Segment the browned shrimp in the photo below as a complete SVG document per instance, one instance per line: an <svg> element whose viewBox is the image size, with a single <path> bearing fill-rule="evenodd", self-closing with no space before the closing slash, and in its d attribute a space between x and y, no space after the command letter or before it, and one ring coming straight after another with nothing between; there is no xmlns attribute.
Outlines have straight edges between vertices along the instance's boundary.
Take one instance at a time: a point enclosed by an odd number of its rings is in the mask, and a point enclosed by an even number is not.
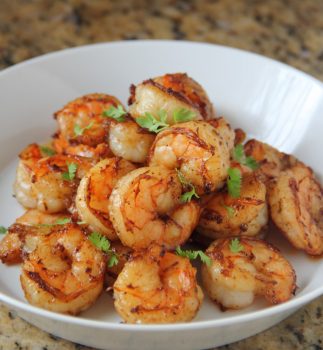
<svg viewBox="0 0 323 350"><path fill-rule="evenodd" d="M103 116L103 112L112 106L116 107L123 104L115 97L104 94L89 94L71 101L54 115L58 123L59 130L55 137L54 144L57 151L61 153L90 157L103 157L110 156L111 152L108 146L107 141L110 119ZM82 131L78 133L77 129Z"/></svg>
<svg viewBox="0 0 323 350"><path fill-rule="evenodd" d="M150 150L149 163L150 166L160 165L170 169L179 169L186 179L195 186L196 191L200 195L214 191L223 185L227 175L227 170L230 165L230 154L234 144L234 132L224 118L220 118L211 122L199 121L192 121L174 125L158 134Z"/></svg>
<svg viewBox="0 0 323 350"><path fill-rule="evenodd" d="M230 238L218 239L211 244L206 253L211 259L211 265L202 264L202 281L207 293L212 299L225 308L240 309L249 306L257 295L262 295L272 304L277 304L289 300L295 291L296 287L296 278L294 270L288 261L281 255L279 251L267 242L255 239L240 237L239 239Z"/></svg>
<svg viewBox="0 0 323 350"><path fill-rule="evenodd" d="M243 177L240 191L240 195L237 199L232 197L225 191L215 193L210 201L206 205L203 211L197 228L198 232L212 238L217 238L240 235L247 236L255 236L265 227L268 221L268 213L266 199L266 186L259 180L255 174L251 174Z"/></svg>
<svg viewBox="0 0 323 350"><path fill-rule="evenodd" d="M110 220L108 210L110 201L109 198L113 188L116 184L118 180L137 167L125 159L115 157L103 160L94 166L81 181L77 191L76 202L76 208L81 219L94 230L106 235L109 239L114 240L118 238Z"/></svg>
<svg viewBox="0 0 323 350"><path fill-rule="evenodd" d="M73 224L67 224L65 225L57 225L49 228L45 228L48 232L44 235L37 235L29 238L25 244L25 256L20 279L26 298L31 304L53 311L62 313L77 314L91 306L100 294L103 288L106 259L101 251L99 250L90 242L80 226Z"/></svg>
<svg viewBox="0 0 323 350"><path fill-rule="evenodd" d="M194 318L198 311L202 302L203 296L202 290L198 285L196 279L196 270L192 266L189 260L178 256L169 252L164 252L154 246L147 251L138 252L130 261L125 264L114 285L114 296L116 309L125 322L130 323L163 323L186 322Z"/></svg>
<svg viewBox="0 0 323 350"><path fill-rule="evenodd" d="M277 178L276 182L270 186L269 195L269 203L272 220L291 243L295 247L302 250L312 255L321 255L323 252L323 191L319 183L315 178L312 170L304 165L298 164L288 169L281 172Z"/></svg>
<svg viewBox="0 0 323 350"><path fill-rule="evenodd" d="M129 110L132 116L135 118L148 112L152 114L158 119L158 112L163 109L167 114L167 124L175 124L173 116L175 110L185 109L193 112L195 116L195 120L204 119L211 119L215 117L214 109L204 89L195 81L186 74L179 73L169 74L151 79L146 80L137 86L132 85L130 90L131 94L129 101L130 106Z"/></svg>

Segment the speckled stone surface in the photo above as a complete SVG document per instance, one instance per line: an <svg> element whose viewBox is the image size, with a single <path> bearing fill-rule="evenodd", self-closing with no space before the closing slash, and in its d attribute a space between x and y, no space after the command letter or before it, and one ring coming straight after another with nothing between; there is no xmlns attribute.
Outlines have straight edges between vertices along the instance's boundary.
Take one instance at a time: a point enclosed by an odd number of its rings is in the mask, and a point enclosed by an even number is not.
<svg viewBox="0 0 323 350"><path fill-rule="evenodd" d="M232 46L263 54L294 66L323 80L323 0L273 0L263 1L257 0L179 1L135 0L131 1L71 0L67 1L33 0L0 0L0 69L41 54L65 48L98 42L128 39L170 39L202 41ZM251 338L220 348L222 349L239 350L304 349L319 350L323 349L323 296L275 327ZM88 348L59 339L43 332L23 321L4 306L0 306L0 349L41 350L72 350Z"/></svg>

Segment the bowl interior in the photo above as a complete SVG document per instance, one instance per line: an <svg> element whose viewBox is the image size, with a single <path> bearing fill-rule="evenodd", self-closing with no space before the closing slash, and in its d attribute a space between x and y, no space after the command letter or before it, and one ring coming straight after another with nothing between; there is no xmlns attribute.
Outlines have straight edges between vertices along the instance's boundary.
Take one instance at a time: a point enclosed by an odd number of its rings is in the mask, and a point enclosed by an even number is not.
<svg viewBox="0 0 323 350"><path fill-rule="evenodd" d="M209 45L173 42L146 42L97 45L57 53L38 58L9 69L0 73L0 113L2 126L0 130L0 207L0 224L6 226L11 224L23 211L12 196L12 186L14 179L18 153L26 144L47 140L56 128L52 114L67 102L79 96L93 92L102 92L117 96L126 104L130 83L137 83L147 78L171 72L186 72L205 88L214 104L218 115L224 115L234 127L240 127L246 131L250 137L256 137L286 152L294 154L313 168L318 176L322 179L323 171L323 159L320 155L320 151L323 147L323 139L320 132L323 128L323 119L320 114L323 109L323 91L322 84L314 79L289 67L259 56L232 49ZM283 253L296 269L298 290L292 305L308 295L318 295L323 292L323 282L318 271L323 269L323 261L309 257L293 249L272 227L268 237ZM238 315L246 315L269 306L261 299L257 300L254 305L242 311L230 311L223 313L206 297L201 310L194 322L222 319ZM0 293L20 301L25 301L19 282L19 266L7 267L0 264ZM107 321L119 323L120 319L113 310L112 296L105 294L92 308L79 317L87 319Z"/></svg>

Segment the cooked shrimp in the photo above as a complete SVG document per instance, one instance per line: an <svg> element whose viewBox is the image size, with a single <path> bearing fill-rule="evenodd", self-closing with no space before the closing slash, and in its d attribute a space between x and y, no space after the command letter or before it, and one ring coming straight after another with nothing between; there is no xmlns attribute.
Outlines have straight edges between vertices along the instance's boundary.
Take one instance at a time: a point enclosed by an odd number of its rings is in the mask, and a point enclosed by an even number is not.
<svg viewBox="0 0 323 350"><path fill-rule="evenodd" d="M54 145L57 151L62 153L90 157L96 157L94 156L105 157L111 155L110 151L107 144L107 139L109 127L110 119L103 116L103 112L112 106L116 107L122 104L118 99L112 96L104 94L91 94L78 98L70 102L60 110L53 115L58 122L59 130L55 138ZM81 133L75 132L76 128L82 129Z"/></svg>
<svg viewBox="0 0 323 350"><path fill-rule="evenodd" d="M28 208L36 208L42 212L55 213L62 211L68 208L72 201L77 189L78 183L85 173L94 163L91 159L62 155L56 155L44 158L30 157L29 151L27 152L23 151L20 156L20 161L18 165L14 187L15 196L19 203ZM63 174L68 172L68 164L75 164L76 171L70 180L65 180Z"/></svg>
<svg viewBox="0 0 323 350"><path fill-rule="evenodd" d="M198 232L212 238L217 238L240 235L247 236L255 236L265 227L268 221L268 212L266 200L266 186L253 174L243 177L239 198L233 198L225 191L215 193L211 200L207 204L203 211L197 228Z"/></svg>
<svg viewBox="0 0 323 350"><path fill-rule="evenodd" d="M129 119L124 122L118 123L113 121L110 126L109 137L109 146L114 155L136 163L145 163L151 146L156 136L152 134L141 128L138 124L133 121Z"/></svg>
<svg viewBox="0 0 323 350"><path fill-rule="evenodd" d="M212 192L222 186L227 176L227 170L230 165L230 154L234 141L234 132L222 117L209 123L202 121L193 121L174 125L158 134L150 150L149 163L150 166L160 165L170 169L178 168L187 180L195 186L196 191L199 195Z"/></svg>
<svg viewBox="0 0 323 350"><path fill-rule="evenodd" d="M128 261L132 258L133 250L130 248L125 246L119 241L114 241L116 242L111 242L111 250L114 251L118 259L117 263L115 265L111 266L107 266L106 271L105 281L108 286L113 286L118 276L122 270L127 261Z"/></svg>
<svg viewBox="0 0 323 350"><path fill-rule="evenodd" d="M105 159L94 166L81 181L77 191L76 202L76 207L81 220L90 226L94 231L98 231L112 240L116 240L118 238L114 230L111 222L109 218L109 214L108 210L109 204L109 198L113 188L119 179L136 168L134 165L126 160L115 157L113 158Z"/></svg>
<svg viewBox="0 0 323 350"><path fill-rule="evenodd" d="M197 224L200 213L200 207L194 200L187 203L181 203L180 199L182 188L176 172L159 167L143 167L129 173L119 180L114 188L110 197L110 204L109 209L110 217L117 234L124 245L135 249L148 247L152 242L163 244L169 248L173 248L178 245L184 243L189 237Z"/></svg>
<svg viewBox="0 0 323 350"><path fill-rule="evenodd" d="M203 296L202 290L198 285L196 279L196 270L192 266L189 260L178 256L169 252L163 252L159 249L155 247L145 252L138 253L131 261L127 262L118 277L114 285L114 296L116 309L125 322L130 323L165 323L184 322L189 321L194 318L198 311L202 302Z"/></svg>
<svg viewBox="0 0 323 350"><path fill-rule="evenodd" d="M271 217L276 225L292 244L294 246L312 255L321 255L323 252L323 191L320 185L315 178L312 170L304 165L299 164L281 172L277 179L277 181L270 186L269 195L269 201Z"/></svg>
<svg viewBox="0 0 323 350"><path fill-rule="evenodd" d="M255 296L260 295L264 296L270 304L277 304L289 300L295 291L296 285L296 275L290 263L281 255L279 251L267 242L259 240L243 237L238 239L239 249L235 250L232 248L233 240L229 238L219 239L213 242L205 252L211 259L211 265L202 264L202 281L207 293L211 299L215 301L224 308L240 309L248 306L252 304Z"/></svg>
<svg viewBox="0 0 323 350"><path fill-rule="evenodd" d="M258 162L259 166L257 172L262 178L265 183L268 184L268 182L276 178L282 170L286 169L291 166L297 162L296 158L291 155L286 154L279 151L273 147L267 144L254 139L247 142L244 146L245 154L254 158Z"/></svg>
<svg viewBox="0 0 323 350"><path fill-rule="evenodd" d="M137 86L132 85L130 89L131 95L129 99L129 110L132 116L136 118L148 112L152 114L158 119L158 112L164 110L167 114L167 124L175 124L173 116L174 111L181 109L185 109L191 111L195 114L195 120L206 119L211 119L215 117L215 113L212 105L204 89L195 81L186 74L177 73L175 74L169 74L151 79L146 80Z"/></svg>
<svg viewBox="0 0 323 350"><path fill-rule="evenodd" d="M105 265L105 258L102 253L88 240L86 235L78 225L72 224L54 226L50 228L46 235L38 235L26 240L25 249L26 251L20 279L26 298L31 304L53 311L72 314L77 314L91 306L100 294L103 288Z"/></svg>
<svg viewBox="0 0 323 350"><path fill-rule="evenodd" d="M39 225L43 225L54 224L58 219L69 217L69 214L53 214L51 215L40 212L37 210L31 209L33 210L29 210L20 217L16 219L16 222L8 228L8 232L5 236L0 243L0 259L3 263L10 264L22 263L22 251L27 235L34 235L38 233Z"/></svg>

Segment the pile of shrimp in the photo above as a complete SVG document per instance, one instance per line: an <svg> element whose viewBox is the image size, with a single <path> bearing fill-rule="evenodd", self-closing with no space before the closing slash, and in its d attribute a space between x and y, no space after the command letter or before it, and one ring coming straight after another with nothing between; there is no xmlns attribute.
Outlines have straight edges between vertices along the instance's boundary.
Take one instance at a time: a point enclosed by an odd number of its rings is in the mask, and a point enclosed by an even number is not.
<svg viewBox="0 0 323 350"><path fill-rule="evenodd" d="M312 170L299 160L255 139L246 141L246 133L240 129L234 130L226 119L218 116L204 89L186 74L174 73L146 80L136 86L131 84L128 110L116 97L101 93L89 94L70 102L54 114L58 127L52 139L43 145L30 144L20 153L14 186L15 198L27 211L8 228L0 244L0 260L6 264L21 264L20 280L27 302L52 311L76 315L89 308L105 290L113 298L116 311L126 323L161 323L188 322L196 316L206 295L222 310L246 308L257 298L265 298L270 305L288 301L296 292L296 275L294 269L278 249L265 240L272 235L268 230L270 220L295 249L317 256L323 254L323 204L322 189ZM191 261L199 256L203 263L192 265ZM188 242L194 250L184 249ZM197 268L202 278L197 279Z"/></svg>

